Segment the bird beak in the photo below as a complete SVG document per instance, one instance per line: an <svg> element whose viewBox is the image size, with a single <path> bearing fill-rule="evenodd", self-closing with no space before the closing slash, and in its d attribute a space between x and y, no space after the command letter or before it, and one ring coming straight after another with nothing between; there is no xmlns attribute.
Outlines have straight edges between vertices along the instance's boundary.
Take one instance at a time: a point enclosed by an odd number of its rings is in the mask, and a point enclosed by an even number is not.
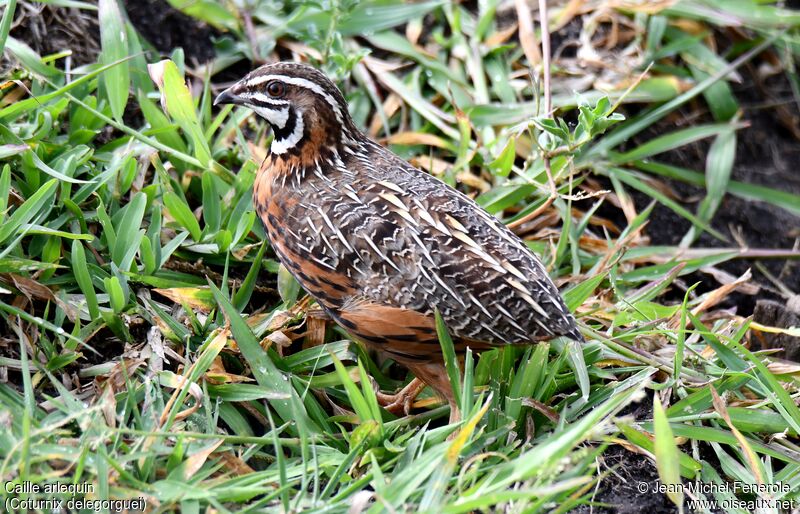
<svg viewBox="0 0 800 514"><path fill-rule="evenodd" d="M230 104L241 105L245 102L231 90L236 86L232 86L219 94L214 101L214 105Z"/></svg>

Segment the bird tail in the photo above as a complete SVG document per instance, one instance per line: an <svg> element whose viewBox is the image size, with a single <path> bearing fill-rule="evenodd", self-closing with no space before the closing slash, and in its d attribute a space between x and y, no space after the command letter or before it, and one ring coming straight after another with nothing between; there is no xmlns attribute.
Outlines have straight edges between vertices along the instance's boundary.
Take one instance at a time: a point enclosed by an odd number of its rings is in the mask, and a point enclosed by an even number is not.
<svg viewBox="0 0 800 514"><path fill-rule="evenodd" d="M566 335L569 339L573 340L578 343L586 343L585 339L580 331L577 326L573 325L571 329Z"/></svg>
<svg viewBox="0 0 800 514"><path fill-rule="evenodd" d="M568 315L568 320L569 322L563 334L563 336L573 340L578 343L585 343L585 339L579 329L576 321L572 315Z"/></svg>

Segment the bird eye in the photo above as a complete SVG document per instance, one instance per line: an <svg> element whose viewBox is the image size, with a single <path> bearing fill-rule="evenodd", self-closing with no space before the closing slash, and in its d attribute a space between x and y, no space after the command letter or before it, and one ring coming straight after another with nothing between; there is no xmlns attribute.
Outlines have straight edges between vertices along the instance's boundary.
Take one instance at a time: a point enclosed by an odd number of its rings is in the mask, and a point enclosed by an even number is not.
<svg viewBox="0 0 800 514"><path fill-rule="evenodd" d="M285 93L285 84L281 82L277 81L273 81L267 84L267 91L270 96L277 98L282 97Z"/></svg>

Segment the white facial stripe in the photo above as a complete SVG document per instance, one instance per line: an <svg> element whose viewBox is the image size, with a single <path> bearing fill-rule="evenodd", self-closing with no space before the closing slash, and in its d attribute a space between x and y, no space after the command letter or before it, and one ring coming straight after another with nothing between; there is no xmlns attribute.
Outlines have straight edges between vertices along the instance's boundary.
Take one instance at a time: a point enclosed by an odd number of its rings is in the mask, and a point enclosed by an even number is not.
<svg viewBox="0 0 800 514"><path fill-rule="evenodd" d="M285 138L278 140L279 139L274 139L271 145L271 152L275 154L282 154L295 146L302 139L304 131L304 126L302 113L298 113L296 118L293 132Z"/></svg>
<svg viewBox="0 0 800 514"><path fill-rule="evenodd" d="M290 104L288 100L281 100L275 99L261 93L257 92L245 92L241 97L259 102L278 106Z"/></svg>
<svg viewBox="0 0 800 514"><path fill-rule="evenodd" d="M282 129L286 124L289 117L289 108L288 106L278 110L264 107L252 106L250 108L259 115L268 121L272 125Z"/></svg>
<svg viewBox="0 0 800 514"><path fill-rule="evenodd" d="M337 118L337 121L342 122L342 113L338 103L335 98L328 93L318 84L303 78L280 75L266 75L256 77L248 81L247 85L251 87L265 83L274 80L279 80L285 83L305 88L310 90L323 98L332 108Z"/></svg>

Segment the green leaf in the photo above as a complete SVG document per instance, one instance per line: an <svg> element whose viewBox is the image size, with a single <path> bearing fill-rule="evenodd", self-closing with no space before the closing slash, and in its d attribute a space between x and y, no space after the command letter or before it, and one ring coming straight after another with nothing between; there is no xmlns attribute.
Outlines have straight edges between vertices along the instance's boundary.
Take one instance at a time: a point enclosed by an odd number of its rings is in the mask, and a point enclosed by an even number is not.
<svg viewBox="0 0 800 514"><path fill-rule="evenodd" d="M188 230L192 238L198 243L201 239L201 230L198 222L191 210L182 198L172 191L167 191L163 196L164 203L169 213L179 225Z"/></svg>
<svg viewBox="0 0 800 514"><path fill-rule="evenodd" d="M29 158L35 167L54 178L64 182L73 183L86 183L86 181L72 178L54 169L44 162L33 149L29 147L27 151L23 152L23 158ZM15 145L24 146L30 146L3 124L0 124L0 137L4 138Z"/></svg>
<svg viewBox="0 0 800 514"><path fill-rule="evenodd" d="M61 75L60 71L44 63L41 57L25 43L9 35L6 40L5 49L13 55L24 67L32 73L42 78L56 79Z"/></svg>
<svg viewBox="0 0 800 514"><path fill-rule="evenodd" d="M706 196L701 203L698 210L698 218L706 222L710 222L726 195L735 159L737 138L735 130L729 130L718 135L711 144L706 159ZM680 246L687 246L696 239L696 230L692 227Z"/></svg>
<svg viewBox="0 0 800 514"><path fill-rule="evenodd" d="M78 240L73 240L72 247L72 268L75 279L86 300L90 319L99 319L100 313L96 293L88 270L86 258L82 243Z"/></svg>
<svg viewBox="0 0 800 514"><path fill-rule="evenodd" d="M687 51L681 53L681 57L687 62L696 82L700 82L709 77L711 73L717 72L729 64L712 50L698 41ZM703 94L715 120L720 121L729 121L735 116L740 107L730 86L726 81L721 80L708 88Z"/></svg>
<svg viewBox="0 0 800 514"><path fill-rule="evenodd" d="M213 173L207 172L202 175L202 196L203 218L206 230L212 234L218 231L220 227L222 218L221 211L220 198L215 186Z"/></svg>
<svg viewBox="0 0 800 514"><path fill-rule="evenodd" d="M140 230L147 202L147 196L142 191L132 197L130 202L125 208L124 214L118 226L116 226L116 240L112 252L112 261L123 270L128 271L130 267L130 262L124 262L126 255L130 253L132 248L135 253L139 246L142 236Z"/></svg>
<svg viewBox="0 0 800 514"><path fill-rule="evenodd" d="M498 213L530 196L536 191L536 187L531 184L519 184L510 183L502 185L496 186L489 191L480 195L476 198L476 202L487 211L492 214Z"/></svg>
<svg viewBox="0 0 800 514"><path fill-rule="evenodd" d="M712 143L707 154L706 167L706 186L709 198L713 200L714 204L714 210L718 206L726 192L736 152L736 134L735 130L729 130L719 134ZM706 216L709 218L713 213L713 208Z"/></svg>
<svg viewBox="0 0 800 514"><path fill-rule="evenodd" d="M670 427L676 437L684 437L699 441L723 443L734 448L740 448L740 443L728 428L718 428L714 427L689 425L681 423L670 423ZM787 454L784 449L777 449L773 446L768 444L762 443L760 439L748 438L748 443L754 451L788 463L796 467L798 459L792 454ZM642 423L644 429L652 429L650 423Z"/></svg>
<svg viewBox="0 0 800 514"><path fill-rule="evenodd" d="M382 435L383 431L382 417L380 411L380 407L378 403L377 396L373 388L372 383L360 358L358 361L358 368L361 387L364 400L367 404L372 419L378 422L379 433ZM330 357L336 362L337 358L333 353Z"/></svg>
<svg viewBox="0 0 800 514"><path fill-rule="evenodd" d="M192 17L202 20L211 25L224 32L239 29L239 21L235 15L225 7L226 4L217 0L168 0L170 5Z"/></svg>
<svg viewBox="0 0 800 514"><path fill-rule="evenodd" d="M98 18L102 48L101 59L103 64L118 63L104 72L103 77L104 89L114 118L118 121L122 121L129 94L130 82L129 62L125 59L128 55L128 44L126 27L117 0L98 0Z"/></svg>
<svg viewBox="0 0 800 514"><path fill-rule="evenodd" d="M208 384L207 387L210 394L213 398L218 398L225 401L232 402L246 402L264 399L272 399L277 400L286 399L281 395L277 394L270 390L259 385L232 383L227 383L218 385Z"/></svg>
<svg viewBox="0 0 800 514"><path fill-rule="evenodd" d="M755 355L738 342L730 339L730 344L747 358L754 366L759 379L770 391L770 400L772 404L781 415L794 432L800 433L800 409L793 400L791 396L774 375L767 367L758 356Z"/></svg>
<svg viewBox="0 0 800 514"><path fill-rule="evenodd" d="M278 272L277 283L278 291L281 298L286 305L289 306L295 303L300 291L300 284L286 267L281 263Z"/></svg>
<svg viewBox="0 0 800 514"><path fill-rule="evenodd" d="M669 151L709 137L717 136L723 133L727 133L731 131L731 124L716 124L695 126L675 131L655 138L627 152L620 154L612 155L612 162L619 164L647 158L657 154Z"/></svg>
<svg viewBox="0 0 800 514"><path fill-rule="evenodd" d="M726 237L716 229L712 228L709 224L698 218L677 202L660 191L640 179L633 173L622 168L610 168L609 175L642 192L655 199L678 214L691 222L697 227L707 232L711 235L722 241L727 241Z"/></svg>
<svg viewBox="0 0 800 514"><path fill-rule="evenodd" d="M137 99L143 115L152 129L150 132L155 139L171 148L184 153L188 150L185 142L179 132L177 124L171 122L163 111L160 110L155 103L142 94L137 95Z"/></svg>
<svg viewBox="0 0 800 514"><path fill-rule="evenodd" d="M38 234L41 235L51 236L55 238L62 238L72 240L77 239L87 241L92 241L96 238L91 234L66 232L61 230L57 230L44 226L36 224L27 224L22 227L25 232L30 235Z"/></svg>
<svg viewBox="0 0 800 514"><path fill-rule="evenodd" d="M388 29L407 22L412 19L422 17L445 2L439 0L415 3L402 2L397 0L385 1L368 0L361 2L353 2L354 8L339 19L336 28L340 34L346 36L368 34ZM329 7L324 10L309 10L308 14L295 17L289 21L289 28L293 30L319 30L319 27L326 27L330 25L333 13Z"/></svg>
<svg viewBox="0 0 800 514"><path fill-rule="evenodd" d="M654 454L654 441L650 439L647 435L629 425L623 424L619 424L619 428L627 440L649 452ZM695 478L696 474L701 468L701 464L690 457L683 452L678 450L681 475L686 478L690 479Z"/></svg>
<svg viewBox="0 0 800 514"><path fill-rule="evenodd" d="M735 427L741 431L756 434L780 434L785 432L794 435L796 438L797 433L789 427L784 419L779 413L766 409L735 407L728 407L728 413Z"/></svg>
<svg viewBox="0 0 800 514"><path fill-rule="evenodd" d="M363 394L356 385L350 374L338 358L333 355L331 355L337 374L345 388L351 406L358 417L360 422L377 419L373 415L373 413Z"/></svg>
<svg viewBox="0 0 800 514"><path fill-rule="evenodd" d="M112 309L117 314L121 313L124 309L127 303L127 299L126 298L120 282L117 276L113 276L104 279L104 284L107 291Z"/></svg>
<svg viewBox="0 0 800 514"><path fill-rule="evenodd" d="M268 245L265 239L260 247L246 276L238 290L235 293L233 299L234 306L240 311L245 308L250 299L260 273L264 254Z"/></svg>
<svg viewBox="0 0 800 514"><path fill-rule="evenodd" d="M532 119L538 128L556 137L558 144L565 144L569 141L570 135L569 131L559 124L555 119L543 117Z"/></svg>
<svg viewBox="0 0 800 514"><path fill-rule="evenodd" d="M683 501L683 495L680 470L679 452L666 414L657 394L654 394L653 415L654 433L655 431L654 451L656 462L656 466L661 483L667 487L667 495L674 504L682 511Z"/></svg>
<svg viewBox="0 0 800 514"><path fill-rule="evenodd" d="M52 263L36 261L28 259L23 259L12 257L5 258L0 258L0 273L19 273L34 272L40 270L46 270L55 269L63 267Z"/></svg>
<svg viewBox="0 0 800 514"><path fill-rule="evenodd" d="M165 246L161 248L160 256L160 260L158 264L159 269L167 262L171 256L189 235L189 232L182 232L174 238L168 242Z"/></svg>
<svg viewBox="0 0 800 514"><path fill-rule="evenodd" d="M156 255L150 239L144 236L141 241L139 250L141 259L144 266L144 274L151 274L155 272L158 266Z"/></svg>
<svg viewBox="0 0 800 514"><path fill-rule="evenodd" d="M800 195L764 186L736 181L730 181L727 187L728 193L743 199L768 203L774 205L794 214L800 217ZM706 184L705 176L698 172L675 166L652 161L636 161L635 166L640 170L671 178L702 187Z"/></svg>
<svg viewBox="0 0 800 514"><path fill-rule="evenodd" d="M5 163L0 174L0 224L4 223L7 214L6 210L8 205L8 201L10 189L11 173L11 169L9 165Z"/></svg>
<svg viewBox="0 0 800 514"><path fill-rule="evenodd" d="M149 66L151 75L155 80L162 95L163 102L169 115L176 121L192 141L195 156L203 167L207 167L211 160L211 156L209 146L199 122L194 101L183 77L174 62L167 60Z"/></svg>
<svg viewBox="0 0 800 514"><path fill-rule="evenodd" d="M57 179L52 179L41 187L17 209L13 213L6 222L0 226L0 243L2 243L15 234L22 225L27 223L36 216L41 215L45 210L49 210L53 204L50 202L57 184Z"/></svg>
<svg viewBox="0 0 800 514"><path fill-rule="evenodd" d="M800 25L800 15L797 10L780 7L757 0L739 0L732 2L728 0L680 1L662 11L664 15L702 20L720 26L742 26L763 29L774 29Z"/></svg>
<svg viewBox="0 0 800 514"><path fill-rule="evenodd" d="M455 405L458 406L462 404L460 395L462 390L461 381L461 373L459 369L458 362L452 339L438 309L435 312L436 329L443 355L444 362L451 387Z"/></svg>
<svg viewBox="0 0 800 514"><path fill-rule="evenodd" d="M508 141L506 145L494 161L490 162L488 166L492 173L496 175L506 177L509 175L515 160L516 155L515 150L515 140L512 136Z"/></svg>
<svg viewBox="0 0 800 514"><path fill-rule="evenodd" d="M3 13L2 19L0 19L0 54L3 54L11 25L14 19L16 4L16 0L8 0Z"/></svg>
<svg viewBox="0 0 800 514"><path fill-rule="evenodd" d="M582 305L585 300L589 298L594 291L600 284L606 276L608 272L604 272L581 282L564 291L562 295L565 302L569 310L574 313L578 307Z"/></svg>
<svg viewBox="0 0 800 514"><path fill-rule="evenodd" d="M199 355L187 372L181 377L170 371L163 371L159 373L159 379L163 385L166 381L170 387L180 390L175 402L171 403L169 414L163 425L165 430L169 430L179 412L183 408L184 400L188 393L191 386L200 380L201 376L209 369L221 350L225 347L228 340L228 330L220 327L210 333L199 349Z"/></svg>

